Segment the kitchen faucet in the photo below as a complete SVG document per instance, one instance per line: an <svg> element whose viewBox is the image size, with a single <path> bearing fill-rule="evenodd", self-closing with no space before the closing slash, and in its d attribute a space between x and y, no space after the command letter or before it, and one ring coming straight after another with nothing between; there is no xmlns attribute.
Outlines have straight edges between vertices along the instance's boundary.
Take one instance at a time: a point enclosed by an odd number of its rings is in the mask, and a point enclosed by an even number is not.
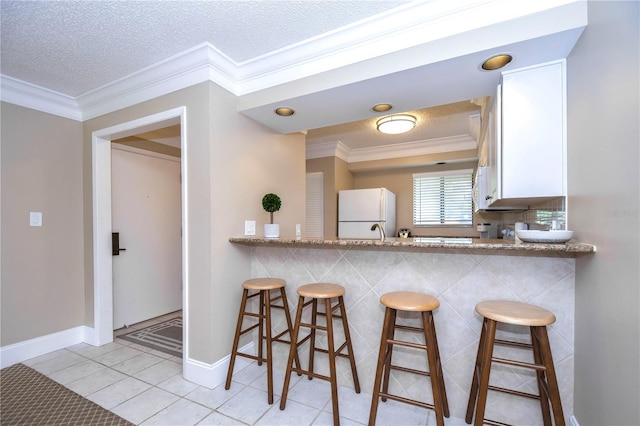
<svg viewBox="0 0 640 426"><path fill-rule="evenodd" d="M377 228L380 232L380 237L381 241L384 241L385 239L385 233L383 227L381 226L377 223L376 223L372 225L371 230L372 231L373 231Z"/></svg>

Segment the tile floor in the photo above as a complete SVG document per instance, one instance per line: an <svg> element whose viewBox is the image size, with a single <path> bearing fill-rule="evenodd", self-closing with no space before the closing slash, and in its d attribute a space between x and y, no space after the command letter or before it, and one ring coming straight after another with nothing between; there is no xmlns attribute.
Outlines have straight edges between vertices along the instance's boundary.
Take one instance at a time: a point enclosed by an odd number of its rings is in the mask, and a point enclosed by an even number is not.
<svg viewBox="0 0 640 426"><path fill-rule="evenodd" d="M309 380L293 375L285 410L279 410L281 388L284 378L284 371L274 371L274 389L276 396L273 406L267 403L266 382L266 368L253 363L234 374L231 388L227 392L223 384L211 390L182 379L182 359L119 339L119 331L113 343L98 347L85 344L76 345L25 361L27 365L133 423L143 425L332 425L332 420L329 382L321 380ZM379 404L377 425L436 425L433 411L391 401ZM367 425L372 395L364 393L356 394L351 388L339 388L341 425ZM446 425L465 426L464 419L445 418Z"/></svg>

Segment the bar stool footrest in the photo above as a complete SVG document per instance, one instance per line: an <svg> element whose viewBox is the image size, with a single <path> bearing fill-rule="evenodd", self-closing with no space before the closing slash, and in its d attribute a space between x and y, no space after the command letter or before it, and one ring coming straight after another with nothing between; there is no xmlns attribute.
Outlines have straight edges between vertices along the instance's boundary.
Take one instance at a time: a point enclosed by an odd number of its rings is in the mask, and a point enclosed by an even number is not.
<svg viewBox="0 0 640 426"><path fill-rule="evenodd" d="M519 391L511 389L495 386L489 385L487 390L490 390L505 393L528 398L539 400L541 396L533 394Z"/></svg>
<svg viewBox="0 0 640 426"><path fill-rule="evenodd" d="M422 344L404 341L391 339L387 339L387 344L391 344L396 345L413 348L416 349L426 350L428 349L426 345Z"/></svg>
<svg viewBox="0 0 640 426"><path fill-rule="evenodd" d="M341 353L347 346L347 342L344 342L338 349L334 350L335 357L336 356L337 356L349 358L349 356L350 355ZM314 349L314 351L323 353L327 354L329 353L327 349L317 347L312 349Z"/></svg>
<svg viewBox="0 0 640 426"><path fill-rule="evenodd" d="M483 425L498 426L512 426L511 424L500 422L494 420L488 419L484 419Z"/></svg>
<svg viewBox="0 0 640 426"><path fill-rule="evenodd" d="M267 358L263 357L255 356L257 355L248 354L240 352L236 352L235 356L239 356L247 358L260 362L260 363L268 361L267 360Z"/></svg>
<svg viewBox="0 0 640 426"><path fill-rule="evenodd" d="M497 363L530 369L542 371L546 371L546 367L542 365L506 359L500 358L492 357L491 361Z"/></svg>
<svg viewBox="0 0 640 426"><path fill-rule="evenodd" d="M319 378L317 379L325 380L331 382L331 378L328 376L322 375L317 373L311 372L307 370L303 370L298 368L291 368L291 372L295 372L299 375L306 375L310 377L311 378Z"/></svg>
<svg viewBox="0 0 640 426"><path fill-rule="evenodd" d="M390 370L396 370L410 373L417 374L422 376L431 377L431 372L421 370L413 369L412 368L395 365L389 365Z"/></svg>
<svg viewBox="0 0 640 426"><path fill-rule="evenodd" d="M433 404L428 403L399 396L387 393L379 392L379 396L383 401L386 399L391 399L400 402L406 403L412 405L417 406L428 409L435 410L435 408Z"/></svg>
<svg viewBox="0 0 640 426"><path fill-rule="evenodd" d="M239 335L241 336L253 330L254 329L259 327L259 324L255 324L245 329L240 331Z"/></svg>

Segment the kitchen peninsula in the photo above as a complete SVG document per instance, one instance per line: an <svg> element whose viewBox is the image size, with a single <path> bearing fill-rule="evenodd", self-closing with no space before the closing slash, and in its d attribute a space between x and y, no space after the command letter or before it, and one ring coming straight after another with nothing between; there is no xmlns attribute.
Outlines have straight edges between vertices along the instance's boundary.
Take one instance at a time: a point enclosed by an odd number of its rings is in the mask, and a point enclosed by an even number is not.
<svg viewBox="0 0 640 426"><path fill-rule="evenodd" d="M311 282L336 282L346 288L345 298L360 380L364 392L372 392L384 310L379 301L380 295L390 291L403 290L429 293L438 298L441 304L434 314L450 409L453 417L464 418L482 319L475 311L475 304L482 300L507 299L536 304L552 311L558 320L548 328L567 423L573 411L575 257L595 254L595 246L571 241L565 244L515 243L509 240L492 240L449 238L391 238L382 240L360 240L241 237L228 239L240 250L245 250L251 258L251 277L279 277L287 280L287 294L293 313L297 299L296 288ZM513 410L514 396L491 392L486 415L514 424L530 424L540 418L538 401L517 398L518 410ZM536 392L535 375L514 367L497 366L490 381L497 386L503 385L528 392ZM393 372L392 386L407 396L430 398L429 386L401 373ZM424 366L424 355L398 350L398 359L415 366ZM340 386L351 386L348 364L338 363ZM500 328L498 333L508 333L510 337L526 341L530 338L520 330ZM524 359L529 361L529 352L522 352ZM496 355L500 355L501 348L496 348Z"/></svg>

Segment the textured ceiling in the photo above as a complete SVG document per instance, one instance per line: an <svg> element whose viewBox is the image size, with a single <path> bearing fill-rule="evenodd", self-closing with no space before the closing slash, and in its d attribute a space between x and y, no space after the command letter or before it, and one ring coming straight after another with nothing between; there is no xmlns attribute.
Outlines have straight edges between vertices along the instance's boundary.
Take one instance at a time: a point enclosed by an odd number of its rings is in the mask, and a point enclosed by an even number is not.
<svg viewBox="0 0 640 426"><path fill-rule="evenodd" d="M367 1L227 1L223 0L195 1L86 1L45 1L1 0L0 5L1 33L1 73L6 75L71 96L77 96L152 65L207 41L237 65L386 11L409 2L400 0Z"/></svg>
<svg viewBox="0 0 640 426"><path fill-rule="evenodd" d="M203 57L224 81L241 85L242 91L223 86L238 96L238 111L280 133L307 132L307 144L338 141L353 149L468 134L468 116L478 112L467 100L493 94L501 73L479 71L478 64L492 54L508 51L516 57L510 67L520 67L566 57L586 24L586 7L581 0L510 1L506 0L209 0L117 0L48 1L0 0L0 46L1 100L5 100L5 82L12 79L56 92L72 102L110 91L116 82L135 82L143 87L147 83L130 77L153 75L161 63L183 63L184 53L206 44L217 54ZM393 113L412 111L418 118L418 127L405 135L383 136L375 131L375 120L384 114L372 113L371 106L381 102L394 104ZM282 105L294 107L296 115L285 118L273 114L274 109ZM117 95L124 97L137 90L125 90Z"/></svg>

